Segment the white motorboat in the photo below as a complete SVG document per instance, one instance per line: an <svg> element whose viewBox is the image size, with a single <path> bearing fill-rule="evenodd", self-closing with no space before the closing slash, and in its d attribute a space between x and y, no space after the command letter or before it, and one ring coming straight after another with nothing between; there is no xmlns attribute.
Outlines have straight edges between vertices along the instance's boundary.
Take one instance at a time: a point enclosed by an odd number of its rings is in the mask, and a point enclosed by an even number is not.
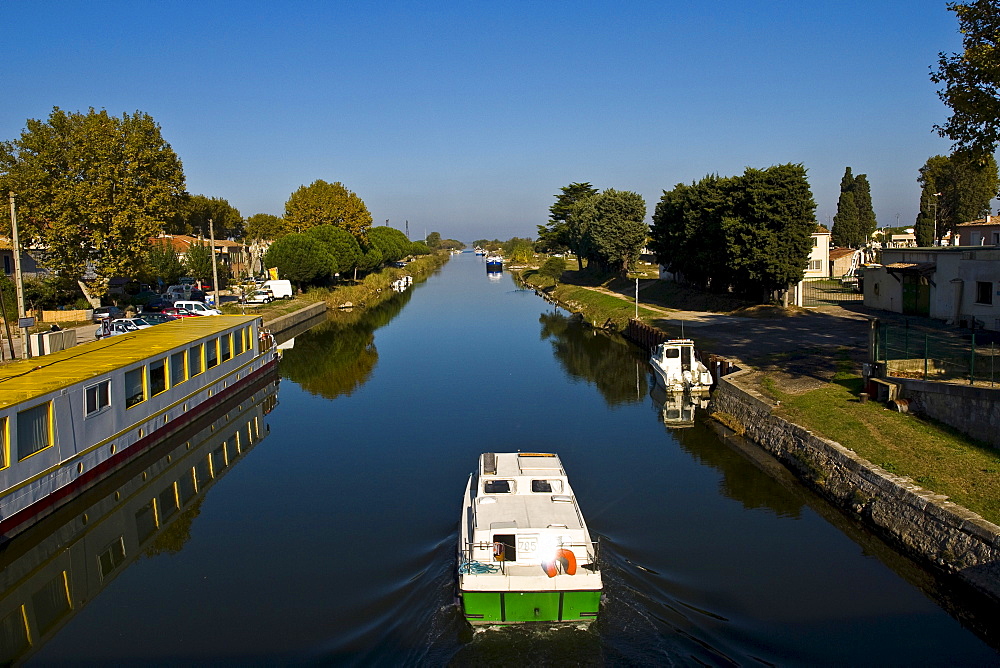
<svg viewBox="0 0 1000 668"><path fill-rule="evenodd" d="M673 339L659 344L652 353L650 363L664 388L670 392L706 393L710 391L713 380L708 368L700 361L694 348L694 342L690 339Z"/></svg>
<svg viewBox="0 0 1000 668"><path fill-rule="evenodd" d="M546 453L485 453L480 456L477 470L470 475L463 503L458 550L458 589L464 616L471 624L501 624L527 622L563 622L588 623L597 616L601 600L602 580L597 557L597 544L592 540L558 455Z"/></svg>

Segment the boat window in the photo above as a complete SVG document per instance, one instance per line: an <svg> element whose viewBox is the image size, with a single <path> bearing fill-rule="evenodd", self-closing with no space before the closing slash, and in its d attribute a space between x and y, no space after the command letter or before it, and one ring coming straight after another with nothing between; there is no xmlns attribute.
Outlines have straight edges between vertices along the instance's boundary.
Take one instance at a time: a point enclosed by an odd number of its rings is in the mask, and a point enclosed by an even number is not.
<svg viewBox="0 0 1000 668"><path fill-rule="evenodd" d="M175 386L185 381L186 379L185 360L185 356L183 352L171 354L170 361L170 366L171 386Z"/></svg>
<svg viewBox="0 0 1000 668"><path fill-rule="evenodd" d="M221 362L225 362L232 357L231 348L231 339L228 333L219 338L220 356Z"/></svg>
<svg viewBox="0 0 1000 668"><path fill-rule="evenodd" d="M507 534L493 534L493 555L494 561L516 561L517 557L516 544L516 536Z"/></svg>
<svg viewBox="0 0 1000 668"><path fill-rule="evenodd" d="M145 399L144 374L145 367L139 367L125 373L125 389L124 393L126 408L130 408L144 401Z"/></svg>
<svg viewBox="0 0 1000 668"><path fill-rule="evenodd" d="M532 492L541 493L562 493L562 481L558 480L532 480Z"/></svg>
<svg viewBox="0 0 1000 668"><path fill-rule="evenodd" d="M149 368L150 376L150 396L156 396L166 390L166 359L161 359L151 364Z"/></svg>
<svg viewBox="0 0 1000 668"><path fill-rule="evenodd" d="M4 661L5 665L13 665L16 659L30 648L26 620L22 607L18 606L11 612L0 619L0 635L4 640L0 654L0 660ZM4 256L5 264L9 264L8 256Z"/></svg>
<svg viewBox="0 0 1000 668"><path fill-rule="evenodd" d="M244 337L243 330L239 330L234 334L233 338L235 349L234 355L238 355L244 352L245 348L245 342Z"/></svg>
<svg viewBox="0 0 1000 668"><path fill-rule="evenodd" d="M190 469L177 480L178 494L178 498L181 505L185 505L195 497L197 493L193 469Z"/></svg>
<svg viewBox="0 0 1000 668"><path fill-rule="evenodd" d="M17 413L17 440L18 460L20 461L52 445L51 402L46 402L28 410Z"/></svg>
<svg viewBox="0 0 1000 668"><path fill-rule="evenodd" d="M126 554L123 536L120 536L109 545L98 557L98 562L100 574L102 581L108 577L117 567L124 563Z"/></svg>
<svg viewBox="0 0 1000 668"><path fill-rule="evenodd" d="M111 384L110 380L105 380L85 388L85 415L88 416L102 412L110 406L111 392Z"/></svg>
<svg viewBox="0 0 1000 668"><path fill-rule="evenodd" d="M217 340L214 339L205 343L206 361L206 368L212 368L218 365L218 351Z"/></svg>
<svg viewBox="0 0 1000 668"><path fill-rule="evenodd" d="M138 539L140 544L144 542L155 533L158 525L153 501L152 499L136 511L134 515Z"/></svg>
<svg viewBox="0 0 1000 668"><path fill-rule="evenodd" d="M170 483L167 487L162 490L157 496L157 500L160 520L162 522L168 520L179 508L175 485L174 483Z"/></svg>
<svg viewBox="0 0 1000 668"><path fill-rule="evenodd" d="M513 485L513 481L509 480L486 480L484 483L484 493L489 494L512 493Z"/></svg>
<svg viewBox="0 0 1000 668"><path fill-rule="evenodd" d="M70 613L71 607L67 582L66 571L61 571L58 575L44 585L32 595L31 600L34 611L36 626L40 637L52 630L64 616Z"/></svg>
<svg viewBox="0 0 1000 668"><path fill-rule="evenodd" d="M663 355L667 358L678 358L680 355L680 349L676 348L666 348Z"/></svg>
<svg viewBox="0 0 1000 668"><path fill-rule="evenodd" d="M188 364L189 378L199 374L203 371L202 362L202 345L198 344L188 349Z"/></svg>

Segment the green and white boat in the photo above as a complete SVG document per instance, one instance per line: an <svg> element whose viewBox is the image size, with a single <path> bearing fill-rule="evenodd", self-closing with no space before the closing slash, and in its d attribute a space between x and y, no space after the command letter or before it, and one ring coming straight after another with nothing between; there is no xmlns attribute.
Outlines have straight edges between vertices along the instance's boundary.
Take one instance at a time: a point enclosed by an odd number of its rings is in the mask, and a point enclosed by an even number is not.
<svg viewBox="0 0 1000 668"><path fill-rule="evenodd" d="M472 624L501 624L531 622L558 622L589 623L598 615L602 592L602 580L597 557L597 544L592 540L558 455L549 453L485 453L480 456L477 470L470 475L465 494L459 536L458 593L465 618Z"/></svg>

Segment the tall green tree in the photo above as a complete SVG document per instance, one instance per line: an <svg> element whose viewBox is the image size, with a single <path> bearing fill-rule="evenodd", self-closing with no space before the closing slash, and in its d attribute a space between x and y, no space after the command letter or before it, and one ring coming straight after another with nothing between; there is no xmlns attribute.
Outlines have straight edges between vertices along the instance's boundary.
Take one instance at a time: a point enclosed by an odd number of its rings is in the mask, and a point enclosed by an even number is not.
<svg viewBox="0 0 1000 668"><path fill-rule="evenodd" d="M92 266L98 278L87 281L87 290L96 296L106 292L108 278L137 276L142 270L149 239L158 236L163 226L183 202L184 180L182 165L151 116L140 111L118 117L91 108L87 113L67 112L55 107L47 120L29 119L19 139L0 144L0 189L17 193L19 236L26 242L38 242L47 248L45 264L51 270L67 278L81 280ZM10 219L5 212L2 217L9 231Z"/></svg>
<svg viewBox="0 0 1000 668"><path fill-rule="evenodd" d="M362 254L361 248L355 237L345 230L331 225L323 225L309 230L306 234L320 241L335 261L335 268L332 268L331 274L350 272L354 270L359 264Z"/></svg>
<svg viewBox="0 0 1000 668"><path fill-rule="evenodd" d="M593 199L594 216L586 232L589 257L608 270L613 271L623 276L634 267L648 236L648 227L645 222L646 208L644 199L635 192L608 189Z"/></svg>
<svg viewBox="0 0 1000 668"><path fill-rule="evenodd" d="M161 281L166 285L176 284L184 273L184 265L170 240L154 240L150 245L147 252L148 267L152 281Z"/></svg>
<svg viewBox="0 0 1000 668"><path fill-rule="evenodd" d="M304 283L312 283L326 278L335 264L335 261L320 241L306 234L293 233L280 238L271 245L263 259L265 266L277 268L279 277L295 282L300 289Z"/></svg>
<svg viewBox="0 0 1000 668"><path fill-rule="evenodd" d="M950 232L954 233L958 224L981 218L990 211L990 203L1000 187L1000 177L996 160L993 156L975 157L968 153L955 153L950 156L932 156L919 171L918 182L921 187L920 209L915 225L918 246L934 245L936 228L937 239L943 238Z"/></svg>
<svg viewBox="0 0 1000 668"><path fill-rule="evenodd" d="M194 195L187 198L180 209L165 226L165 232L172 234L182 234L200 236L208 239L210 235L210 219L216 239L242 238L244 234L244 221L240 212L225 199L214 197L210 198L203 195Z"/></svg>
<svg viewBox="0 0 1000 668"><path fill-rule="evenodd" d="M285 222L281 217L269 214L259 213L250 216L246 219L245 226L245 238L249 241L272 241L282 236L288 231Z"/></svg>
<svg viewBox="0 0 1000 668"><path fill-rule="evenodd" d="M410 242L402 231L388 226L377 226L368 230L366 237L369 244L378 250L381 256L381 263L385 264L401 260L409 254Z"/></svg>
<svg viewBox="0 0 1000 668"><path fill-rule="evenodd" d="M841 191L838 203L838 211L833 220L832 235L832 242L839 247L858 248L866 244L877 226L871 200L870 187L865 174L853 176L851 167L847 167L841 183Z"/></svg>
<svg viewBox="0 0 1000 668"><path fill-rule="evenodd" d="M213 275L212 256L213 252L209 244L196 242L191 244L186 254L184 264L188 274L199 281L211 283Z"/></svg>
<svg viewBox="0 0 1000 668"><path fill-rule="evenodd" d="M582 244L586 238L585 228L588 222L573 214L578 210L577 203L599 193L588 181L581 183L572 183L560 189L561 193L555 196L557 201L550 207L549 224L542 226L538 226L539 238L538 246L540 250L547 251L569 249L577 255L579 269L583 269Z"/></svg>
<svg viewBox="0 0 1000 668"><path fill-rule="evenodd" d="M371 226L372 217L362 199L339 182L331 183L321 180L317 180L308 186L302 186L291 194L285 206L285 221L290 231L303 232L315 226L330 224L345 229L360 239Z"/></svg>
<svg viewBox="0 0 1000 668"><path fill-rule="evenodd" d="M954 142L953 148L955 152L966 154L973 160L980 160L993 154L1000 139L1000 17L1000 5L994 0L975 0L971 2L949 2L946 7L958 17L959 31L963 36L963 53L939 54L938 69L931 73L932 82L945 85L937 92L940 99L953 111L944 126L934 126L940 135Z"/></svg>
<svg viewBox="0 0 1000 668"><path fill-rule="evenodd" d="M440 233L436 232L432 232L427 235L425 242L429 248L434 249L439 248L442 241Z"/></svg>

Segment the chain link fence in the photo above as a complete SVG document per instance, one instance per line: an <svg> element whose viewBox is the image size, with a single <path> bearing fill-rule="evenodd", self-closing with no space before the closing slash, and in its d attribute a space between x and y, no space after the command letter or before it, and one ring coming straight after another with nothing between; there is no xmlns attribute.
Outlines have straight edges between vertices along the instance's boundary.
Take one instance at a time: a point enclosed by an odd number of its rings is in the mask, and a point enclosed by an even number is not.
<svg viewBox="0 0 1000 668"><path fill-rule="evenodd" d="M960 382L991 386L1000 380L1000 333L983 331L971 332L930 330L913 326L907 321L901 324L880 323L877 338L877 359L884 364L887 374L891 376L945 382Z"/></svg>

